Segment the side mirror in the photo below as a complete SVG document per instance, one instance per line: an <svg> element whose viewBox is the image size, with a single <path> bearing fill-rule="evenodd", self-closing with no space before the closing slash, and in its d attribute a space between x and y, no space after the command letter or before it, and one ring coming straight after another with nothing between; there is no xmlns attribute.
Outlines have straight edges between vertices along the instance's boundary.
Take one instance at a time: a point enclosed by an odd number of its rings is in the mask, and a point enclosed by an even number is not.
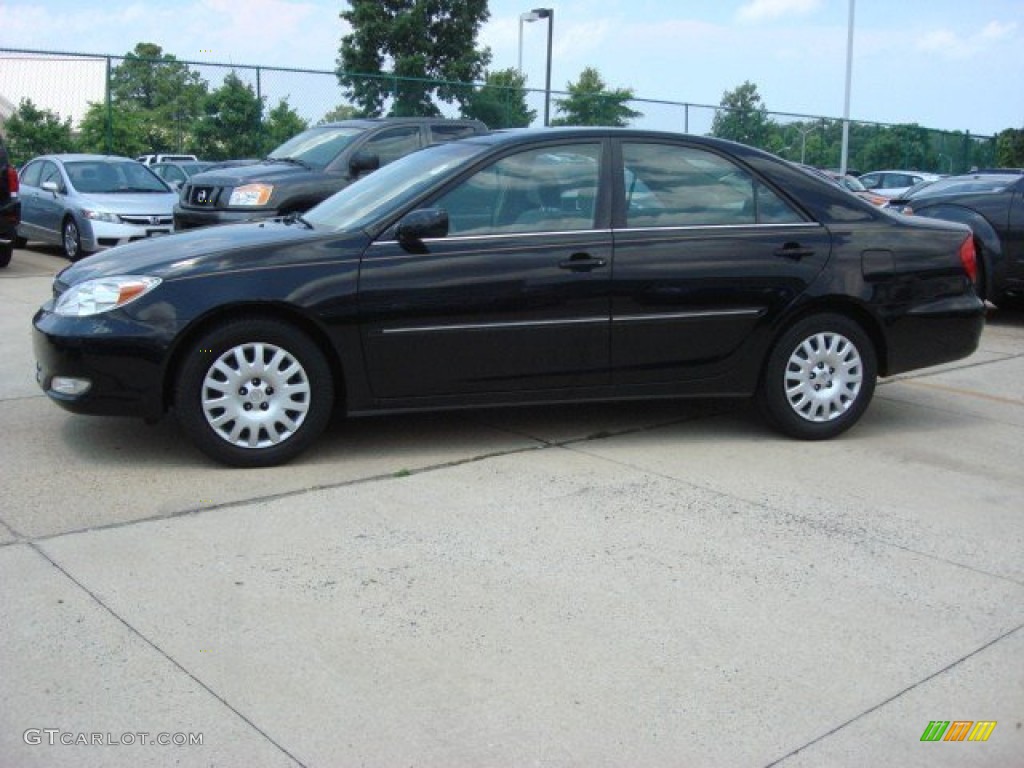
<svg viewBox="0 0 1024 768"><path fill-rule="evenodd" d="M352 157L349 164L350 176L357 177L365 173L370 173L379 169L380 165L380 157L375 153L363 151L358 151Z"/></svg>
<svg viewBox="0 0 1024 768"><path fill-rule="evenodd" d="M396 230L396 236L399 242L404 246L416 248L422 246L422 240L430 238L442 238L447 236L449 231L449 218L446 210L438 208L414 210L401 219Z"/></svg>
<svg viewBox="0 0 1024 768"><path fill-rule="evenodd" d="M56 194L60 191L57 183L53 181L47 181L42 183L41 188L52 193Z"/></svg>

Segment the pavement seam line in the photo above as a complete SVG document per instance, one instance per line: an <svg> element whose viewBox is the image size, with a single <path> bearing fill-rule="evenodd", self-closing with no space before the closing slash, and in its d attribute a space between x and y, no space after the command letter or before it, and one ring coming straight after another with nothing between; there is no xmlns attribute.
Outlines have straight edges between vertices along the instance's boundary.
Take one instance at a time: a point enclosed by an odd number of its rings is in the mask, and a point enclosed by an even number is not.
<svg viewBox="0 0 1024 768"><path fill-rule="evenodd" d="M816 530L823 530L851 537L864 542L871 542L909 554L969 571L978 575L1006 582L1015 586L1024 587L1024 583L1005 575L984 571L972 566L944 558L875 536L860 533L855 529L844 525L820 526L814 518L793 514L766 502L748 499L711 487L648 468L640 467L621 460L583 450L571 443L556 446L602 461L698 490L720 498L737 501L759 511L780 514L787 520L800 525L808 526Z"/></svg>
<svg viewBox="0 0 1024 768"><path fill-rule="evenodd" d="M378 474L335 483L324 484L193 508L189 508L128 520L76 529L34 537L21 534L10 528L17 540L0 544L0 548L20 543L45 542L67 536L121 528L138 524L168 520L214 511L280 500L319 491L330 490L390 480L443 470L477 462L539 450L543 450L647 431L686 422L721 416L732 411L723 411L612 432L602 433L559 441L553 441L501 427L478 422L493 429L535 441L534 445L482 454L412 469Z"/></svg>
<svg viewBox="0 0 1024 768"><path fill-rule="evenodd" d="M1003 355L997 359L981 361L960 365L952 365L940 370L899 374L890 377L886 377L878 382L878 386L884 386L892 383L909 381L943 375L949 373L1002 363L1024 357L1024 353L1003 353L993 352L989 354Z"/></svg>
<svg viewBox="0 0 1024 768"><path fill-rule="evenodd" d="M1009 630L989 641L967 654L955 660L943 668L908 686L897 693L876 704L794 750L765 765L764 768L773 768L804 750L830 737L845 728L891 703L908 693L942 675L1012 635L1024 629L1024 623Z"/></svg>
<svg viewBox="0 0 1024 768"><path fill-rule="evenodd" d="M130 632L199 686L231 712L301 768L309 768L302 761L214 690L115 611L34 542L29 542L29 546L82 591L100 607Z"/></svg>

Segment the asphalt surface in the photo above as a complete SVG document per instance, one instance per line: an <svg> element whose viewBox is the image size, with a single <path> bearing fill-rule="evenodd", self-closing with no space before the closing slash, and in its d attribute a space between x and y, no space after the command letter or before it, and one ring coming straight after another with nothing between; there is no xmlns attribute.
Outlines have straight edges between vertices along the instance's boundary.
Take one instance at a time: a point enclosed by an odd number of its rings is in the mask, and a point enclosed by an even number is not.
<svg viewBox="0 0 1024 768"><path fill-rule="evenodd" d="M530 408L338 421L311 452L286 467L245 471L214 466L187 443L171 419L152 427L130 420L76 417L51 405L34 384L29 322L63 262L53 249L19 250L0 278L0 766L11 766L719 766L1023 766L1024 753L1024 312L993 309L979 351L968 360L882 382L862 423L838 441L802 444L762 427L746 404L727 401ZM996 722L987 741L920 741L932 721Z"/></svg>

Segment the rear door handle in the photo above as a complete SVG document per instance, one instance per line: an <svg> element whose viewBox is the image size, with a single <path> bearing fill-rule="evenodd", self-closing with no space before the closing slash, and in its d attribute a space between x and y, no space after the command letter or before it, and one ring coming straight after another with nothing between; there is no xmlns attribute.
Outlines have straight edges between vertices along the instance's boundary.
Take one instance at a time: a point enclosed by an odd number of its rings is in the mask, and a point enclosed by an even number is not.
<svg viewBox="0 0 1024 768"><path fill-rule="evenodd" d="M815 252L813 249L802 247L799 243L787 243L782 247L774 251L774 255L777 257L795 260L799 260L805 257L813 256Z"/></svg>
<svg viewBox="0 0 1024 768"><path fill-rule="evenodd" d="M574 271L589 271L599 267L603 267L606 263L605 259L593 257L586 253L575 253L570 258L559 263L559 268Z"/></svg>

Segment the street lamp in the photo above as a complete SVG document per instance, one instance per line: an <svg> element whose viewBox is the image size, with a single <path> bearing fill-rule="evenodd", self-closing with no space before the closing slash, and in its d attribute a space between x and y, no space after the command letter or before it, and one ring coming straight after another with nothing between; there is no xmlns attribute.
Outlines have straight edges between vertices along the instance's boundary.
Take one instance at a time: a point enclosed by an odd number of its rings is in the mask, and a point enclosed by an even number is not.
<svg viewBox="0 0 1024 768"><path fill-rule="evenodd" d="M540 8L521 14L519 18L519 47L518 70L522 75L522 39L523 23L536 21L542 19L547 19L548 23L546 72L545 85L545 104L544 125L549 126L550 110L551 78L552 49L554 10L549 8Z"/></svg>
<svg viewBox="0 0 1024 768"><path fill-rule="evenodd" d="M805 164L806 140L807 135L820 127L817 124L805 129L797 127L796 130L801 134L801 164Z"/></svg>

